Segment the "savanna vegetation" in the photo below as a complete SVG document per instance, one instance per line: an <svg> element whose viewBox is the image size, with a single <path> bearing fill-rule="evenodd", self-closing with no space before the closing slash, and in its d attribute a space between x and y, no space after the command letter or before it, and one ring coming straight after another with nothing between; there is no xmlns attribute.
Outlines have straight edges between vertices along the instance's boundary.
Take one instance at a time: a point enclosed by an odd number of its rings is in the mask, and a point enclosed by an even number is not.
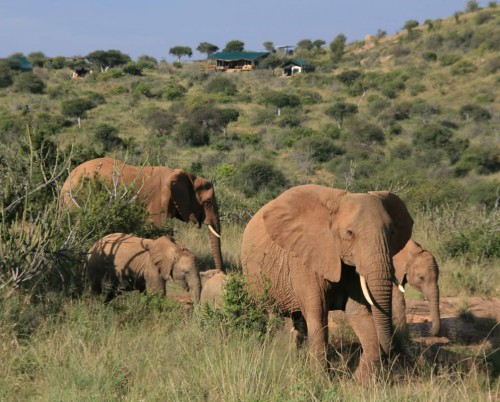
<svg viewBox="0 0 500 402"><path fill-rule="evenodd" d="M181 63L181 56L190 55L192 49L178 46L169 50L180 59L172 65L145 55L135 60L117 50L95 51L79 61L46 57L41 51L27 55L33 70L22 70L17 54L0 61L0 325L0 400L228 400L268 401L353 400L495 400L500 397L500 356L498 339L479 352L456 344L445 348L459 359L437 362L432 349L410 342L408 358L397 359L367 387L359 387L350 378L349 370L357 354L355 347L332 352L333 375L311 372L305 356L295 354L283 322L264 313L265 301L253 302L246 295L239 257L241 235L246 223L261 206L290 186L313 183L356 191L391 189L404 199L415 221L413 238L435 255L440 265L441 296L459 296L465 302L470 295L492 297L500 295L500 145L499 141L500 111L500 10L493 1L484 9L469 1L464 11L444 20L408 21L395 36L387 37L383 30L359 42L347 43L341 33L328 44L322 40L301 40L294 54L315 66L314 72L284 78L275 66L285 58L274 52L261 69L233 74L208 72L205 61ZM92 197L80 201L81 208L70 212L58 210L57 193L72 166L99 156L113 156L133 164L144 163L180 167L214 181L221 216L223 256L231 277L223 309L187 308L173 298L163 300L153 295L126 294L107 305L89 295L82 267L87 250L99 237L112 232L127 232L148 238L167 233L179 238L195 254L202 269L211 269L212 260L206 232L172 219L161 230L152 226L131 192L96 183ZM355 340L347 325L331 335L332 343L352 344ZM85 78L70 79L75 67L93 69ZM199 47L209 55L217 46L204 42ZM487 323L490 334L498 333L497 322ZM245 46L235 39L227 47Z"/></svg>

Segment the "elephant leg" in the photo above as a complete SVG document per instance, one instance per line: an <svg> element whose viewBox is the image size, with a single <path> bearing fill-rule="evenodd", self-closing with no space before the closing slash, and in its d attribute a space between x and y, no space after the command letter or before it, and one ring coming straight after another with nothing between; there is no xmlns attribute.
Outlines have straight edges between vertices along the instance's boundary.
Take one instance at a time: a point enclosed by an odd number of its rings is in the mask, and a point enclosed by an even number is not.
<svg viewBox="0 0 500 402"><path fill-rule="evenodd" d="M327 317L328 312L325 307L323 308L318 307L314 309L305 309L304 316L306 322L309 347L310 353L317 363L324 367L328 366L327 353L328 332Z"/></svg>
<svg viewBox="0 0 500 402"><path fill-rule="evenodd" d="M91 278L91 290L94 295L100 295L102 292L102 278L98 276L95 276Z"/></svg>
<svg viewBox="0 0 500 402"><path fill-rule="evenodd" d="M154 292L160 294L158 295L166 296L166 282L159 274L155 273L149 273L151 274L146 274L145 277L146 290L149 294Z"/></svg>
<svg viewBox="0 0 500 402"><path fill-rule="evenodd" d="M307 327L306 322L301 312L294 312L291 317L293 324L293 336L297 350L300 350L307 338Z"/></svg>
<svg viewBox="0 0 500 402"><path fill-rule="evenodd" d="M380 348L378 338L374 321L371 313L366 306L351 299L349 299L346 305L346 316L349 323L358 337L362 347L362 352L358 366L354 373L356 381L365 382L369 379L369 375L379 363L380 359Z"/></svg>
<svg viewBox="0 0 500 402"><path fill-rule="evenodd" d="M406 331L406 307L404 295L396 286L393 286L392 311L393 317L393 321L395 328L399 331Z"/></svg>

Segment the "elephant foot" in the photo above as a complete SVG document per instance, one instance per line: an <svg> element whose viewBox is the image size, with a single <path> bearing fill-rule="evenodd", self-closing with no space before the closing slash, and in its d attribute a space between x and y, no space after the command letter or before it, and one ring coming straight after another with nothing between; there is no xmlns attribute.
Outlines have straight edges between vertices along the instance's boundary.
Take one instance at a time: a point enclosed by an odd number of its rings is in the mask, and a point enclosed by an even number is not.
<svg viewBox="0 0 500 402"><path fill-rule="evenodd" d="M358 366L354 373L354 380L364 386L368 385L368 384L374 380L374 375L376 372L378 367L380 367L380 364L378 364L378 361L372 361L374 360L368 361L367 359L361 358Z"/></svg>

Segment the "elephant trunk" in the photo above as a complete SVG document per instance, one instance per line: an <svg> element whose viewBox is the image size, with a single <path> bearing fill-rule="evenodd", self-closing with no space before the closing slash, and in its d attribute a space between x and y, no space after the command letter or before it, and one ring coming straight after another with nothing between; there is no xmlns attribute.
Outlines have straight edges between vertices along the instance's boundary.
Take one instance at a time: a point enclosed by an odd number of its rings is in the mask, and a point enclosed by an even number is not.
<svg viewBox="0 0 500 402"><path fill-rule="evenodd" d="M211 247L213 259L215 264L215 268L224 272L223 265L220 235L221 237L221 229L220 220L216 205L215 199L211 210L205 211L206 217L205 223L208 225Z"/></svg>
<svg viewBox="0 0 500 402"><path fill-rule="evenodd" d="M201 281L200 277L199 272L196 271L188 276L187 281L193 302L194 304L198 304L200 300L201 290L202 286L201 285Z"/></svg>
<svg viewBox="0 0 500 402"><path fill-rule="evenodd" d="M367 284L371 294L374 305L371 307L378 338L379 344L385 355L389 355L391 348L391 340L393 335L392 318L392 284L391 277L387 271L387 275L367 276Z"/></svg>
<svg viewBox="0 0 500 402"><path fill-rule="evenodd" d="M437 336L440 331L440 319L439 296L439 289L437 283L432 285L429 289L424 289L424 295L429 301L432 324L430 332L431 336Z"/></svg>

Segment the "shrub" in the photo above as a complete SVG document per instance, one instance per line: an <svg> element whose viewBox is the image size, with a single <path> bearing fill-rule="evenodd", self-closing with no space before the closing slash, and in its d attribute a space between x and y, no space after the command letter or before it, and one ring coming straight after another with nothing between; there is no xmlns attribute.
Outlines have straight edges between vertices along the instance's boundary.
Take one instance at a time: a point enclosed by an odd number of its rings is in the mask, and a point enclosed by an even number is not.
<svg viewBox="0 0 500 402"><path fill-rule="evenodd" d="M222 296L222 306L218 308L212 307L208 304L204 304L201 315L202 321L205 325L209 324L213 325L217 328L223 327L242 336L252 336L256 334L260 338L266 335L274 326L274 321L269 314L271 304L265 298L265 294L257 298L252 298L248 292L245 277L240 274L230 274L227 278Z"/></svg>
<svg viewBox="0 0 500 402"><path fill-rule="evenodd" d="M296 148L302 150L310 150L312 159L318 162L326 162L330 160L335 156L344 154L345 153L344 149L337 147L332 139L320 134L318 134L299 140L295 145Z"/></svg>
<svg viewBox="0 0 500 402"><path fill-rule="evenodd" d="M455 173L459 176L463 176L473 169L477 169L478 173L485 174L494 173L500 171L500 160L498 160L495 148L479 146L473 146L465 150L458 161L455 166Z"/></svg>
<svg viewBox="0 0 500 402"><path fill-rule="evenodd" d="M143 118L144 125L159 136L167 135L171 133L176 122L176 116L169 112L159 109L153 109L146 114Z"/></svg>
<svg viewBox="0 0 500 402"><path fill-rule="evenodd" d="M123 145L123 140L117 135L118 129L110 125L104 123L97 126L95 130L95 136L96 140L103 144L103 148L104 152L107 152Z"/></svg>
<svg viewBox="0 0 500 402"><path fill-rule="evenodd" d="M480 11L482 12L477 13L474 19L476 25L481 25L495 18L495 17L491 11L487 10Z"/></svg>
<svg viewBox="0 0 500 402"><path fill-rule="evenodd" d="M422 59L429 62L433 62L437 61L437 57L438 58L436 53L432 51L426 51L422 53Z"/></svg>
<svg viewBox="0 0 500 402"><path fill-rule="evenodd" d="M473 104L466 104L460 108L459 113L461 117L465 120L483 121L490 120L491 116L490 112L486 109L480 106Z"/></svg>
<svg viewBox="0 0 500 402"><path fill-rule="evenodd" d="M215 75L205 86L206 91L209 93L219 94L228 96L232 96L236 95L238 91L236 85L232 81L232 80L222 75Z"/></svg>
<svg viewBox="0 0 500 402"><path fill-rule="evenodd" d="M15 78L14 83L14 87L16 91L22 92L26 92L36 94L40 94L44 92L46 85L43 80L33 73L31 72L22 72Z"/></svg>
<svg viewBox="0 0 500 402"><path fill-rule="evenodd" d="M250 197L255 196L257 192L264 192L271 197L276 195L284 189L288 185L288 181L283 173L279 170L269 161L251 160L241 165L235 177L236 187L240 189L246 196Z"/></svg>
<svg viewBox="0 0 500 402"><path fill-rule="evenodd" d="M356 143L369 144L378 144L382 145L385 144L385 136L383 131L381 127L373 123L366 122L362 121L357 121L352 123L349 127L349 131L348 135L350 142Z"/></svg>
<svg viewBox="0 0 500 402"><path fill-rule="evenodd" d="M2 63L1 65L0 63L0 88L6 88L13 84L14 80L13 79L12 73L10 69L6 64Z"/></svg>
<svg viewBox="0 0 500 402"><path fill-rule="evenodd" d="M398 143L392 148L390 153L391 153L392 158L402 159L406 159L410 157L412 154L412 146L406 143Z"/></svg>
<svg viewBox="0 0 500 402"><path fill-rule="evenodd" d="M139 63L134 62L130 62L126 64L122 68L124 73L135 76L139 76L142 75L142 68L139 64Z"/></svg>
<svg viewBox="0 0 500 402"><path fill-rule="evenodd" d="M61 113L66 116L71 117L85 117L87 111L92 109L96 107L97 105L89 99L83 98L78 98L76 99L72 99L61 102Z"/></svg>
<svg viewBox="0 0 500 402"><path fill-rule="evenodd" d="M177 131L174 137L178 145L192 147L197 147L207 145L210 143L210 136L208 130L200 124L195 122L189 121L185 121L178 126Z"/></svg>
<svg viewBox="0 0 500 402"><path fill-rule="evenodd" d="M170 101L182 98L187 91L185 87L175 82L169 82L164 88L162 96L163 99Z"/></svg>
<svg viewBox="0 0 500 402"><path fill-rule="evenodd" d="M459 61L461 57L457 54L451 53L452 54L447 54L442 56L440 59L440 64L443 66L449 66L454 64Z"/></svg>
<svg viewBox="0 0 500 402"><path fill-rule="evenodd" d="M458 231L450 235L444 242L442 246L442 252L445 256L454 258L463 257L473 261L480 261L484 259L495 258L500 258L500 231L494 227L482 226L480 227L474 227Z"/></svg>
<svg viewBox="0 0 500 402"><path fill-rule="evenodd" d="M455 75L463 75L472 73L476 71L477 69L474 64L468 61L464 60L460 60L460 61L454 64L451 70L452 74Z"/></svg>
<svg viewBox="0 0 500 402"><path fill-rule="evenodd" d="M412 139L413 145L430 149L441 149L446 148L450 144L450 140L452 136L452 132L447 128L437 124L428 124L416 129L412 134Z"/></svg>

